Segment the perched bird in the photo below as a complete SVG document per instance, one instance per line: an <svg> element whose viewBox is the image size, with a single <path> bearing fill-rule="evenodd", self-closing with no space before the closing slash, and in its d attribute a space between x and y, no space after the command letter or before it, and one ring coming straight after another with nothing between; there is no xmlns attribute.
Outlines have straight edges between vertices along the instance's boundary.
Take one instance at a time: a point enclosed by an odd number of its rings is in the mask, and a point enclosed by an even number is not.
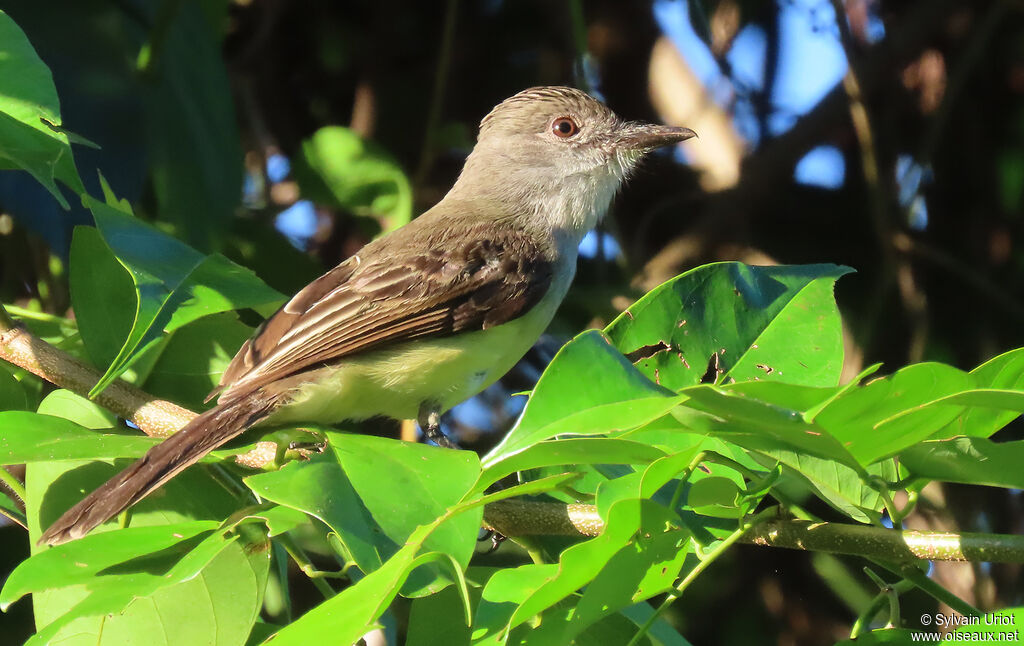
<svg viewBox="0 0 1024 646"><path fill-rule="evenodd" d="M486 388L510 369L545 330L566 293L575 272L578 243L602 218L619 186L646 152L696 136L690 129L625 122L598 100L568 87L538 87L522 91L496 106L481 122L478 140L453 188L438 204L405 226L369 244L358 253L306 286L263 324L232 360L213 394L219 402L66 512L40 538L39 543L54 545L78 538L138 501L204 455L257 423L337 422L383 415L395 418L418 418L427 435L445 443L439 428L440 413Z"/></svg>

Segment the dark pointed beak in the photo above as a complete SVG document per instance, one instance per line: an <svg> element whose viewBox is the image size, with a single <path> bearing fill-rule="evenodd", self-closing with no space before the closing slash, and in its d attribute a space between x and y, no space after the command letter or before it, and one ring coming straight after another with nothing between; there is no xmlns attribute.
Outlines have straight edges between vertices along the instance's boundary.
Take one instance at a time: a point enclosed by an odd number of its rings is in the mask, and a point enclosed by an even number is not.
<svg viewBox="0 0 1024 646"><path fill-rule="evenodd" d="M681 142L698 136L695 132L689 128L637 123L628 123L621 128L619 139L619 146L629 149L646 152L662 147Z"/></svg>

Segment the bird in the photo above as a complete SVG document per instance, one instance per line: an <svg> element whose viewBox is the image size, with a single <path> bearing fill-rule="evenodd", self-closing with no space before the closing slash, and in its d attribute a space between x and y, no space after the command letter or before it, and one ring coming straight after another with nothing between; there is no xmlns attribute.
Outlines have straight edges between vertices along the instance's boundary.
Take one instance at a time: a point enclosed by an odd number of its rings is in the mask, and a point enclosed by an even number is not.
<svg viewBox="0 0 1024 646"><path fill-rule="evenodd" d="M380 416L418 420L426 435L444 446L450 444L440 430L440 414L489 386L513 367L546 329L575 276L578 243L604 217L616 192L647 152L697 136L688 128L624 121L598 99L572 87L548 86L528 88L497 104L481 121L477 140L451 190L434 206L409 223L377 239L299 291L259 327L234 356L208 400L217 397L217 403L69 509L40 536L39 545L56 545L81 537L134 504L217 447L255 425L328 424Z"/></svg>

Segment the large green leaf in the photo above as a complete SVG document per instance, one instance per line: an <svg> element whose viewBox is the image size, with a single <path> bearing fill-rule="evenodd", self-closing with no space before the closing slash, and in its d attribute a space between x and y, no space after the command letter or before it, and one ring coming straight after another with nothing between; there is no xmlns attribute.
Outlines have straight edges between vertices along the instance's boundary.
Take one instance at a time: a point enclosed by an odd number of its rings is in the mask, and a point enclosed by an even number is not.
<svg viewBox="0 0 1024 646"><path fill-rule="evenodd" d="M923 442L900 452L900 464L910 472L911 476L957 483L1024 489L1024 471L1021 467L1024 462L1024 441L996 443L984 438L960 437L953 439Z"/></svg>
<svg viewBox="0 0 1024 646"><path fill-rule="evenodd" d="M480 475L480 462L475 453L369 436L329 433L330 444L356 492L379 526L391 540L400 545L412 534L414 529L432 522L467 495ZM462 514L441 525L425 540L424 549L449 554L464 568L473 552L480 524L482 509Z"/></svg>
<svg viewBox="0 0 1024 646"><path fill-rule="evenodd" d="M99 231L92 227L79 226L74 229L70 254L69 288L76 321L90 359L97 366L109 366L123 346L131 330L136 308L137 297L131 275L117 259L104 241Z"/></svg>
<svg viewBox="0 0 1024 646"><path fill-rule="evenodd" d="M74 460L140 456L157 443L158 439L144 436L115 433L98 433L65 419L29 412L9 411L0 413L0 464L15 464L61 460Z"/></svg>
<svg viewBox="0 0 1024 646"><path fill-rule="evenodd" d="M631 464L644 465L665 456L664 451L640 442L607 438L566 438L568 439L541 442L496 463L484 470L475 489L481 491L510 474L531 469L564 465L571 466L597 464Z"/></svg>
<svg viewBox="0 0 1024 646"><path fill-rule="evenodd" d="M743 388L738 389L708 385L686 388L682 393L689 398L684 405L673 410L673 414L684 427L694 432L707 433L751 450L790 450L837 461L859 472L860 468L851 452L833 436L804 419L802 412L771 401L765 401L755 395L771 399L788 387L802 389L803 387L789 385L759 393ZM783 397L781 401L786 402L789 397Z"/></svg>
<svg viewBox="0 0 1024 646"><path fill-rule="evenodd" d="M1000 355L982 364L971 371L970 375L975 386L979 388L1007 390L1012 389L1019 391L1024 390L1024 347ZM968 409L948 426L933 435L934 439L953 437L959 435L979 437L988 437L1019 416L1018 411L987 407L980 405Z"/></svg>
<svg viewBox="0 0 1024 646"><path fill-rule="evenodd" d="M869 464L897 453L923 440L946 431L969 407L982 406L1024 411L1024 393L1009 391L993 391L974 388L974 377L948 365L936 363L922 363L906 367L887 377L875 380L861 387L848 390L828 403L815 417L814 423L842 442L861 464ZM971 427L991 429L991 416L988 423Z"/></svg>
<svg viewBox="0 0 1024 646"><path fill-rule="evenodd" d="M146 346L160 337L164 331L171 331L203 316L232 309L248 308L279 302L282 296L264 284L250 272L219 255L205 256L184 244L107 204L86 198L104 240L117 258L130 272L136 288L136 311L130 334L101 379L89 395L94 395L101 391L133 362Z"/></svg>
<svg viewBox="0 0 1024 646"><path fill-rule="evenodd" d="M153 395L173 401L194 410L203 410L205 398L218 383L221 375L238 349L253 333L253 329L240 321L234 312L226 312L204 317L172 332L151 369L145 383L145 390Z"/></svg>
<svg viewBox="0 0 1024 646"><path fill-rule="evenodd" d="M662 416L674 407L681 399L648 379L614 348L600 332L592 330L581 334L561 348L538 382L519 421L498 446L484 458L485 467L537 443L560 434L595 435L636 428Z"/></svg>
<svg viewBox="0 0 1024 646"><path fill-rule="evenodd" d="M197 544L179 562L156 555L136 558L123 565L105 569L90 582L33 594L33 605L41 631L32 643L44 643L49 639L64 643L117 644L147 642L182 644L209 641L212 634L219 644L243 644L260 607L269 565L269 552L215 535ZM131 519L132 528L205 520L220 521L238 506L234 498L200 469L188 469L134 507ZM103 463L43 462L28 464L26 480L29 538L33 541L60 514L84 494L116 473L119 467ZM146 539L130 530L117 530L115 521L96 529L91 536L60 547L69 582L73 578L78 556L85 558L103 549L96 547L112 529L122 550L144 553Z"/></svg>
<svg viewBox="0 0 1024 646"><path fill-rule="evenodd" d="M68 205L54 181L58 179L75 191L83 194L84 188L73 160L68 135L61 130L60 106L50 70L38 56L23 32L6 13L0 10L0 169L18 168L28 172L47 189L65 209Z"/></svg>
<svg viewBox="0 0 1024 646"><path fill-rule="evenodd" d="M393 541L381 532L360 499L333 452L327 452L304 462L292 462L277 471L250 476L245 479L246 485L262 498L308 514L322 521L337 535L343 546L360 570L366 573L376 570L398 550L400 544Z"/></svg>
<svg viewBox="0 0 1024 646"><path fill-rule="evenodd" d="M295 174L304 196L318 203L342 208L358 215L384 216L387 230L405 225L412 217L412 190L409 181L399 166L388 153L371 142L366 141L350 129L338 126L328 126L319 129L302 144L302 154L295 166Z"/></svg>
<svg viewBox="0 0 1024 646"><path fill-rule="evenodd" d="M864 474L878 476L888 483L896 480L896 468L891 460L870 465L860 472L834 460L829 460L799 452L777 449L759 451L766 456L763 460L769 465L776 462L784 465L783 475L796 477L803 481L818 497L859 522L870 523L879 520L884 506L883 498L878 491L867 484Z"/></svg>
<svg viewBox="0 0 1024 646"><path fill-rule="evenodd" d="M243 645L260 609L269 565L268 550L252 553L240 548L235 540L215 533L201 542L165 571L97 576L91 582L70 589L74 591L85 589L89 593L65 613L49 622L27 643L33 646L72 639L93 644L110 645L143 642L170 645L204 643ZM149 603L137 603L144 598Z"/></svg>
<svg viewBox="0 0 1024 646"><path fill-rule="evenodd" d="M0 609L4 610L24 595L75 585L95 583L95 579L111 567L148 554L164 551L200 535L208 534L218 527L217 521L193 521L154 527L130 528L107 535L93 535L40 552L20 564L8 577L0 594ZM69 561L75 564L74 568L67 568Z"/></svg>
<svg viewBox="0 0 1024 646"><path fill-rule="evenodd" d="M636 302L606 328L605 332L620 351L635 358L638 370L672 391L700 383L715 353L723 377L737 380L774 379L796 384L831 386L837 385L843 360L840 320L832 292L835 280L852 270L833 265L773 266L767 267L749 266L738 263L719 263L696 268L664 283Z"/></svg>
<svg viewBox="0 0 1024 646"><path fill-rule="evenodd" d="M412 570L421 565L436 562L456 567L449 556L436 553L419 554L424 544L435 530L454 517L495 499L517 495L528 495L543 492L564 483L567 478L552 478L517 486L485 498L459 503L431 522L416 529L401 548L378 569L281 630L267 642L277 646L304 645L322 640L324 635L330 635L335 642L341 644L353 643L375 626L378 618L391 602Z"/></svg>
<svg viewBox="0 0 1024 646"><path fill-rule="evenodd" d="M561 554L559 565L527 565L497 572L488 581L474 624L480 627L474 643L494 643L498 635L523 623L588 584L599 586L598 592L585 600L582 619L564 626L563 643L570 643L571 637L602 616L667 589L678 574L689 548L688 533L673 524L673 516L664 508L649 501L632 499L618 501L609 511L607 524L601 535L567 549ZM502 614L493 606L511 603L517 606L504 606L513 612L501 622ZM617 576L623 578L614 595L608 593Z"/></svg>
<svg viewBox="0 0 1024 646"><path fill-rule="evenodd" d="M567 643L589 625L610 613L667 590L678 575L690 550L689 532L682 527L677 516L664 507L644 498L650 496L671 481L691 461L691 454L665 457L649 465L636 482L636 487L617 497L606 513L607 524L601 535L568 548L561 553L558 564L535 564L499 571L489 579L476 614L474 644L501 643L500 636L564 599L583 586L596 586L596 592L584 595L580 602L578 617L556 629L560 640L551 643Z"/></svg>

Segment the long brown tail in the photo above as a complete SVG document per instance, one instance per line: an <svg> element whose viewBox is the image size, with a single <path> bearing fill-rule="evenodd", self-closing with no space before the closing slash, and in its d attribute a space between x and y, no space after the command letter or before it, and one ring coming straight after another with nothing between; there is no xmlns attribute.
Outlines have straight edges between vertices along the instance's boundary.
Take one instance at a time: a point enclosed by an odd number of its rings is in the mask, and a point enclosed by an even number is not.
<svg viewBox="0 0 1024 646"><path fill-rule="evenodd" d="M212 450L240 434L268 414L278 399L258 390L250 394L217 406L198 416L180 430L149 450L143 457L95 490L66 512L44 532L38 541L39 545L57 545L83 536L99 525L136 503L187 467L195 463Z"/></svg>

